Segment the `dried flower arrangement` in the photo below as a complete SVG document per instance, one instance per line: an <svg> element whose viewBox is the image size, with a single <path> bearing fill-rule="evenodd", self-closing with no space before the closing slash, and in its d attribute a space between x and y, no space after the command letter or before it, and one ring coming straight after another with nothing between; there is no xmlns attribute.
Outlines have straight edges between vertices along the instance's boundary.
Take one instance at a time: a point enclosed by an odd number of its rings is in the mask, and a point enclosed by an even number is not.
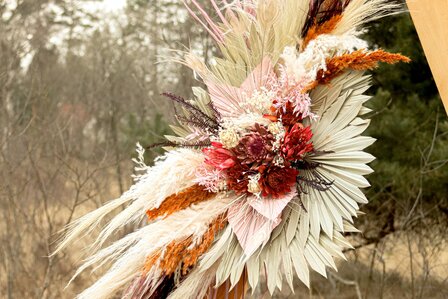
<svg viewBox="0 0 448 299"><path fill-rule="evenodd" d="M370 123L364 116L370 111L362 105L370 98L362 94L369 88L369 78L362 74L380 63L410 62L408 58L380 50L369 50L366 42L360 38L363 24L397 11L400 7L387 0L238 0L220 6L214 0L210 0L220 21L215 23L196 0L184 1L189 12L209 33L221 51L221 57L215 59L215 64L208 66L192 53L186 53L182 62L192 68L202 79L207 89L194 88L195 99L189 100L169 93L163 94L177 105L176 114L179 125L172 127L177 136L167 136L168 141L152 146L165 146L169 151L150 168L144 166L141 147L139 165L145 172L131 189L122 196L74 222L59 250L86 232L91 232L105 216L124 204L129 204L105 226L92 248L99 248L118 229L128 224L143 221L146 212L147 225L110 245L93 253L76 274L95 264L113 263L111 269L91 287L80 294L78 298L106 298L124 288L123 298L204 298L208 285L219 286L229 280L232 287L236 284L244 271L253 290L258 285L260 269L267 271L267 287L271 293L281 286L284 277L292 288L294 268L301 282L310 285L309 268L325 276L326 267L336 268L333 257L343 257L342 248L349 245L342 233L356 231L352 224L360 205L368 202L360 188L370 186L364 176L372 171L366 164L375 159L363 150L375 141L361 135Z"/></svg>

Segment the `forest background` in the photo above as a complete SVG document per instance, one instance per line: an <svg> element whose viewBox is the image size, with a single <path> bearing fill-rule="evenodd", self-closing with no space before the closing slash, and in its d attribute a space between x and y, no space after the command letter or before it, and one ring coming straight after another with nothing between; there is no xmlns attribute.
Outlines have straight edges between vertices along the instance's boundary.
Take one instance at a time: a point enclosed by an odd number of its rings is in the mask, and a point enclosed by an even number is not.
<svg viewBox="0 0 448 299"><path fill-rule="evenodd" d="M61 229L72 220L126 191L132 183L134 149L137 141L144 145L160 141L163 135L169 133L173 108L160 94L167 91L187 97L191 96L191 87L200 84L189 69L166 61L165 57L177 54L168 49L184 50L186 45L197 50L207 62L216 50L204 31L190 18L179 0L122 0L124 5L113 10L100 1L48 0L0 0L0 298L72 298L100 274L87 272L63 290L81 259L84 240L61 254L49 256L54 248ZM378 158L372 165L376 172L368 177L373 187L366 190L370 203L361 209L367 214L359 216L356 222L364 234L350 236L356 249L347 251L348 262L340 262L339 272L329 272L327 281L315 274L310 291L298 282L295 295L286 289L275 298L448 298L448 120L409 14L404 13L372 24L365 34L372 45L409 56L413 63L390 66L383 65L371 74L374 86L369 91L374 97L368 104L371 109L372 124L368 133L379 140L367 150ZM161 151L151 151L145 155L149 164ZM262 298L265 291L261 286L253 298Z"/></svg>

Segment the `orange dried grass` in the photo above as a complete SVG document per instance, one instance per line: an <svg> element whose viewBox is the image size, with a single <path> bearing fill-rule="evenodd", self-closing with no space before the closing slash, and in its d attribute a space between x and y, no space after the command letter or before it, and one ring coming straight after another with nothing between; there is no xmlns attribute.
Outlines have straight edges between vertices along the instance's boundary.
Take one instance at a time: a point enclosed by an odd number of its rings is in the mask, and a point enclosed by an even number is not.
<svg viewBox="0 0 448 299"><path fill-rule="evenodd" d="M302 49L306 48L306 47L309 43L311 41L315 39L320 35L324 34L328 34L332 32L336 27L342 17L342 15L336 15L332 17L332 18L320 25L314 25L308 30L307 34L304 39L302 45Z"/></svg>
<svg viewBox="0 0 448 299"><path fill-rule="evenodd" d="M159 208L147 211L146 213L149 220L153 220L160 216L166 217L176 212L184 209L188 207L193 204L205 201L211 198L215 194L205 190L202 186L195 185L177 194L173 194L166 198Z"/></svg>
<svg viewBox="0 0 448 299"><path fill-rule="evenodd" d="M143 271L145 274L149 272L153 266L155 266L158 261L158 267L163 271L165 275L169 275L175 272L178 267L182 264L182 270L183 274L187 273L190 267L194 266L197 262L200 256L206 252L211 246L214 240L216 233L223 229L226 224L226 213L219 216L210 224L208 229L203 236L201 242L195 246L193 246L193 237L191 236L181 241L174 241L167 245L163 250L163 255L162 253L162 248L150 256L146 259Z"/></svg>
<svg viewBox="0 0 448 299"><path fill-rule="evenodd" d="M357 70L361 71L373 69L377 67L379 62L382 62L390 64L401 62L409 63L411 60L407 57L400 54L395 54L386 52L383 50L379 50L368 52L364 50L359 50L349 54L345 54L337 57L331 58L326 60L327 67L327 71L320 70L317 75L317 79L308 86L305 90L305 93L313 89L320 84L328 84L335 78L343 73L347 69Z"/></svg>

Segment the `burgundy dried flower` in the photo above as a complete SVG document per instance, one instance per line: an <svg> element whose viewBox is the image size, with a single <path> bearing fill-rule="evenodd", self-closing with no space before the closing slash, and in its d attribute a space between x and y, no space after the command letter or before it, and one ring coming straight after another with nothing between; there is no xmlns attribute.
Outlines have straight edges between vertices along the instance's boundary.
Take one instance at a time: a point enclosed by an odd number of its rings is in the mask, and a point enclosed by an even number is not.
<svg viewBox="0 0 448 299"><path fill-rule="evenodd" d="M281 151L285 159L289 161L293 161L302 160L305 155L310 152L314 150L313 144L311 141L313 134L310 127L305 127L300 123L296 123L286 134L284 138L283 144L281 148Z"/></svg>
<svg viewBox="0 0 448 299"><path fill-rule="evenodd" d="M248 178L250 170L248 166L246 165L242 165L238 163L236 163L233 167L229 168L226 172L227 178L227 184L229 189L234 191L238 194L248 193L248 183L249 179Z"/></svg>
<svg viewBox="0 0 448 299"><path fill-rule="evenodd" d="M297 181L297 177L299 173L297 169L287 167L283 168L275 166L265 168L264 167L260 168L261 177L259 182L261 187L262 192L262 196L271 196L275 198L278 198L290 192Z"/></svg>
<svg viewBox="0 0 448 299"><path fill-rule="evenodd" d="M267 128L259 124L255 124L251 131L241 139L239 143L233 150L236 156L241 162L241 164L246 165L250 165L252 169L256 169L261 165L265 165L273 160L274 156L272 152L272 146L275 140L273 134L269 132Z"/></svg>

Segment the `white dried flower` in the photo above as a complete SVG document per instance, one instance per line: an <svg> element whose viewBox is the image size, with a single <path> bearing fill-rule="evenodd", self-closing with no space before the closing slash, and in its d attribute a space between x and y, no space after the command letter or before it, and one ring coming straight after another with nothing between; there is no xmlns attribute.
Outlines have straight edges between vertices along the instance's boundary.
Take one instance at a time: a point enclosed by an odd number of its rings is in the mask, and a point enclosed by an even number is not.
<svg viewBox="0 0 448 299"><path fill-rule="evenodd" d="M261 114L257 113L243 113L237 117L227 118L223 119L222 124L223 130L232 129L241 135L248 131L247 129L252 127L256 123L267 126L272 122Z"/></svg>
<svg viewBox="0 0 448 299"><path fill-rule="evenodd" d="M284 158L279 155L277 155L276 157L275 155L273 162L275 166L283 168L284 166Z"/></svg>
<svg viewBox="0 0 448 299"><path fill-rule="evenodd" d="M282 54L288 77L293 78L297 81L303 80L304 78L310 82L315 80L319 70L326 70L326 59L346 53L350 53L358 49L366 49L368 46L366 42L351 34L346 34L339 36L323 34L310 42L306 48L300 53L293 47L286 47Z"/></svg>
<svg viewBox="0 0 448 299"><path fill-rule="evenodd" d="M248 192L249 192L256 195L259 194L260 194L261 190L259 183L259 181L261 176L258 172L258 174L252 175L247 178L249 178L248 187Z"/></svg>
<svg viewBox="0 0 448 299"><path fill-rule="evenodd" d="M276 135L280 134L284 134L285 131L284 128L283 124L280 122L273 122L268 125L268 129L272 134Z"/></svg>
<svg viewBox="0 0 448 299"><path fill-rule="evenodd" d="M227 191L227 181L223 179L224 180L220 180L217 184L216 189L217 187L218 192L223 191Z"/></svg>
<svg viewBox="0 0 448 299"><path fill-rule="evenodd" d="M275 152L279 150L281 145L281 141L282 141L285 135L285 130L283 124L280 122L273 122L268 125L268 130L273 134L275 138L275 142L273 144L272 150Z"/></svg>
<svg viewBox="0 0 448 299"><path fill-rule="evenodd" d="M233 148L238 145L239 141L240 138L236 129L232 127L219 131L219 139L222 144L223 144L224 148L230 149Z"/></svg>
<svg viewBox="0 0 448 299"><path fill-rule="evenodd" d="M276 140L272 145L272 150L273 152L277 152L280 148L281 144L281 140Z"/></svg>
<svg viewBox="0 0 448 299"><path fill-rule="evenodd" d="M245 102L241 103L241 106L248 112L254 112L258 113L263 114L269 113L271 108L273 104L273 100L276 96L274 92L267 89L263 87L259 90L254 91L250 97L245 95Z"/></svg>

